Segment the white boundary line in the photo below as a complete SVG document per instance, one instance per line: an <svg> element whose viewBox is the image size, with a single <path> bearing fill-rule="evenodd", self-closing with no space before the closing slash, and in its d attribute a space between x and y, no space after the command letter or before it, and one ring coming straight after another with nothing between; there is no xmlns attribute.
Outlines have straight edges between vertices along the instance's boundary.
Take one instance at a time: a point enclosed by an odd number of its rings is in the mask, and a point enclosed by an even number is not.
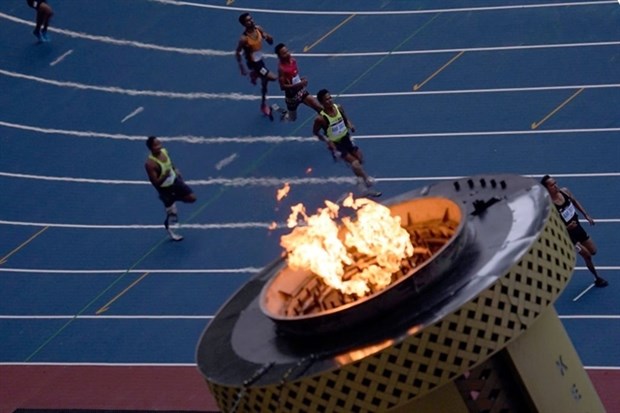
<svg viewBox="0 0 620 413"><path fill-rule="evenodd" d="M369 135L356 135L355 140L369 140L431 138L486 137L525 135L548 135L594 133L620 133L620 127L614 128L592 128L524 130L449 132L439 132ZM220 144L239 143L243 144L254 143L281 143L288 142L311 143L319 143L315 137L291 136L248 136L226 137L210 137L190 135L181 135L179 136L157 136L161 141L170 142L181 142L195 144ZM134 135L116 134L101 132L72 130L49 128L13 123L0 120L0 126L8 128L52 135L64 135L73 137L136 141L144 142L145 135Z"/></svg>
<svg viewBox="0 0 620 413"><path fill-rule="evenodd" d="M237 11L257 12L269 14L332 15L348 15L352 14L363 15L404 15L423 14L475 12L496 11L509 11L518 10L563 7L596 6L610 4L616 4L615 0L592 1L553 3L527 4L521 5L471 7L455 8L414 10L376 11L362 11L358 10L350 11L322 11L300 10L281 10L254 8L236 7L205 4L187 1L171 0L148 0L152 2L176 6L186 6L200 8L223 10Z"/></svg>
<svg viewBox="0 0 620 413"><path fill-rule="evenodd" d="M286 183L294 185L354 184L356 181L354 177L344 177L337 177L313 178L311 177L292 177L236 178L212 178L200 180L187 180L188 185L200 186L217 185L237 187L254 186L280 186ZM116 185L151 185L147 180L123 180L65 177L14 173L0 171L0 177L35 180L99 184ZM427 177L377 177L376 182L401 182L424 181L435 181L457 179L463 178L463 176L429 176ZM599 173L553 173L552 176L560 178L602 178L609 177L613 178L620 177L620 172L601 172ZM522 174L534 178L540 177L545 174Z"/></svg>
<svg viewBox="0 0 620 413"><path fill-rule="evenodd" d="M111 229L136 230L162 230L162 224L131 224L127 225L117 224L79 224L57 223L46 223L18 221L9 221L0 219L0 225L26 226L41 227L63 228L82 229L103 229L107 230ZM260 222L234 222L232 223L190 224L192 223L178 224L179 228L188 229L213 230L238 229L269 229L274 223ZM287 228L286 223L276 223L276 229Z"/></svg>
<svg viewBox="0 0 620 413"><path fill-rule="evenodd" d="M67 81L59 81L0 69L0 75L31 81L58 87L132 96L144 96L160 98L191 100L212 100L255 101L262 98L257 95L252 95L235 92L225 93L190 92L180 92L153 90L128 89L114 86L99 86ZM354 98L410 96L469 94L512 93L584 89L599 89L620 88L620 83L610 83L608 84L589 84L523 87L462 89L419 91L387 92L344 94L336 95L340 98ZM281 95L270 96L269 99L283 99Z"/></svg>
<svg viewBox="0 0 620 413"><path fill-rule="evenodd" d="M12 221L0 219L0 225L60 228L106 230L114 229L125 230L162 230L162 224L80 224L58 223L31 222L25 221ZM212 230L261 229L270 229L274 230L287 228L287 223L277 223L273 229L273 222L235 222L231 223L193 224L190 223L179 224L179 228L184 229ZM601 218L594 221L599 224L615 224L620 223L620 218ZM581 219L580 222L587 223L587 220Z"/></svg>

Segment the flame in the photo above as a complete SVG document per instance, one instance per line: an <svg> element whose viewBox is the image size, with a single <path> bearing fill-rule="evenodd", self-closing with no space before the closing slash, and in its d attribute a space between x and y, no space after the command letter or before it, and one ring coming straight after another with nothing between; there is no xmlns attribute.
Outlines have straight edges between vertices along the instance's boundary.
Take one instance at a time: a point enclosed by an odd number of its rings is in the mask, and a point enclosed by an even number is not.
<svg viewBox="0 0 620 413"><path fill-rule="evenodd" d="M351 193L342 204L356 211L356 218L344 217L339 228L337 220L340 207L329 201L325 201L326 207L319 209L315 215L308 216L303 204L294 205L286 225L294 231L281 237L281 245L288 252L288 266L295 270L308 270L321 277L326 284L348 295L354 294L361 298L371 291L383 289L390 284L393 272L399 271L401 260L413 256L413 247L408 233L400 224L400 217L392 217L389 209L368 199L362 198L355 200ZM345 280L346 268L355 264L359 270ZM305 225L298 226L300 222Z"/></svg>
<svg viewBox="0 0 620 413"><path fill-rule="evenodd" d="M278 202L279 201L280 201L288 195L290 191L290 186L288 182L286 182L283 187L277 190L276 198Z"/></svg>

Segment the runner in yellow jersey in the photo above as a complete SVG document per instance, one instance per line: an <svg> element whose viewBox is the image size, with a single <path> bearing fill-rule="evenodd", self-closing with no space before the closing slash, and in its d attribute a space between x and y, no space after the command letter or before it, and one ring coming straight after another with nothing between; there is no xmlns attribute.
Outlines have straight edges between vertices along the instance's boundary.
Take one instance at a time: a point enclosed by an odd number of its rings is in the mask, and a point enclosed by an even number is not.
<svg viewBox="0 0 620 413"><path fill-rule="evenodd" d="M348 163L364 188L364 196L377 197L381 196L381 192L371 189L372 181L362 167L363 159L363 155L358 146L354 145L350 133L355 132L355 128L346 114L343 107L334 103L328 90L323 89L318 92L317 97L318 102L323 106L323 110L319 113L314 122L313 128L313 132L320 140L325 142L335 159L339 156Z"/></svg>
<svg viewBox="0 0 620 413"><path fill-rule="evenodd" d="M236 49L236 57L240 71L244 77L247 73L246 69L242 61L242 52L245 57L246 64L252 83L256 85L256 80L260 78L261 82L261 111L267 116L272 117L271 110L266 101L267 89L268 82L277 80L277 75L269 70L264 63L264 55L262 51L262 41L265 40L269 45L273 45L273 38L261 27L256 25L249 13L244 13L239 16L239 22L243 25L245 29L241 36Z"/></svg>
<svg viewBox="0 0 620 413"><path fill-rule="evenodd" d="M171 226L178 222L178 214L176 205L176 201L188 203L192 203L196 201L196 197L191 188L184 182L180 173L173 164L167 151L162 145L161 141L154 136L150 136L145 143L151 152L145 163L145 167L149 180L158 192L160 198L163 203L166 210L166 217L164 225L171 239L178 242L184 238L182 236L174 232Z"/></svg>

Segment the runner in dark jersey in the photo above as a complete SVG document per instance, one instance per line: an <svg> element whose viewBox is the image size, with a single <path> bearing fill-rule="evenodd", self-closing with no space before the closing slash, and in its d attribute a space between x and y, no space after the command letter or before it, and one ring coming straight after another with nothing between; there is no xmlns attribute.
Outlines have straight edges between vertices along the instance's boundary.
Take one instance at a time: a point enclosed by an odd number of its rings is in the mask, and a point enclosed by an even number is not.
<svg viewBox="0 0 620 413"><path fill-rule="evenodd" d="M590 217L582 206L567 188L559 188L556 181L550 175L546 175L541 179L541 183L548 191L555 207L558 211L567 228L570 237L576 248L577 252L581 255L585 262L587 267L595 278L595 284L598 288L608 286L608 282L599 276L594 265L592 257L596 254L597 248L594 242L580 224L579 219L578 210L586 219L591 226L595 224L594 220Z"/></svg>

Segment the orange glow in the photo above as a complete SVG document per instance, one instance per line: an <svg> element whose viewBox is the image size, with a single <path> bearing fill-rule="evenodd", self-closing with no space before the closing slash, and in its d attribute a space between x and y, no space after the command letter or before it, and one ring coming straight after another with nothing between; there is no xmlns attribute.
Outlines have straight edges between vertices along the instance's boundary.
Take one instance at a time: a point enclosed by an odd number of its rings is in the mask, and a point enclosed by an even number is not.
<svg viewBox="0 0 620 413"><path fill-rule="evenodd" d="M269 224L268 229L269 230L271 231L276 229L277 227L277 223L274 221Z"/></svg>
<svg viewBox="0 0 620 413"><path fill-rule="evenodd" d="M339 206L329 201L325 201L326 207L319 209L315 215L308 216L302 203L294 206L286 224L294 230L281 238L281 245L287 251L288 265L294 270L303 270L310 271L321 277L326 284L348 295L365 296L373 290L381 290L390 284L393 273L399 270L401 261L413 255L413 247L408 233L400 224L400 217L392 216L388 208L365 198L355 199L350 193L342 205L356 211L356 217L343 217L340 227L337 222ZM353 264L358 269L352 274L345 269ZM299 221L304 225L298 226Z"/></svg>
<svg viewBox="0 0 620 413"><path fill-rule="evenodd" d="M276 198L278 202L280 201L288 195L290 191L290 187L289 183L285 183L283 187L277 190Z"/></svg>

